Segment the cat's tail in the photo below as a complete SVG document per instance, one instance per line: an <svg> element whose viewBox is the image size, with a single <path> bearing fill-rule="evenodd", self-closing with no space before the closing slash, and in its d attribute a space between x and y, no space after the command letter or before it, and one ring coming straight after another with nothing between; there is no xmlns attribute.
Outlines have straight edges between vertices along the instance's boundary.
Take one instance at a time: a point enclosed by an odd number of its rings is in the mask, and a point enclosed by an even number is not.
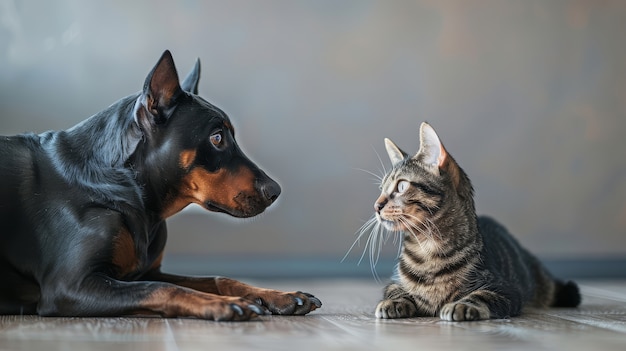
<svg viewBox="0 0 626 351"><path fill-rule="evenodd" d="M551 307L576 307L580 304L581 300L581 296L578 287L576 283L572 281L568 281L564 283L558 280L555 280L555 293L553 302Z"/></svg>

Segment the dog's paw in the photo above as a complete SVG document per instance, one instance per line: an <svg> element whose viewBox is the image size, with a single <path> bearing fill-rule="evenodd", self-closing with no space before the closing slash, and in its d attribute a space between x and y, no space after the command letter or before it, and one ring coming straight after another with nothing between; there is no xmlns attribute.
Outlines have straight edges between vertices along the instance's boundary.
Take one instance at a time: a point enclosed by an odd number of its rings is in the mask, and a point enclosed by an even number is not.
<svg viewBox="0 0 626 351"><path fill-rule="evenodd" d="M259 315L269 314L269 311L263 307L251 301L242 298L230 297L225 297L221 299L212 301L208 305L204 306L204 318L219 321L244 321L249 320Z"/></svg>
<svg viewBox="0 0 626 351"><path fill-rule="evenodd" d="M375 312L375 316L380 319L408 318L417 316L417 309L413 303L405 298L400 298L396 299L386 299L381 301L377 306Z"/></svg>
<svg viewBox="0 0 626 351"><path fill-rule="evenodd" d="M472 321L484 319L489 319L489 311L486 307L482 307L476 306L461 302L452 302L454 303L449 303L443 306L440 312L440 319L448 321Z"/></svg>
<svg viewBox="0 0 626 351"><path fill-rule="evenodd" d="M298 291L296 292L284 292L273 290L267 290L254 294L247 295L244 297L268 309L272 314L285 315L304 315L322 306L322 304L320 300L311 294Z"/></svg>

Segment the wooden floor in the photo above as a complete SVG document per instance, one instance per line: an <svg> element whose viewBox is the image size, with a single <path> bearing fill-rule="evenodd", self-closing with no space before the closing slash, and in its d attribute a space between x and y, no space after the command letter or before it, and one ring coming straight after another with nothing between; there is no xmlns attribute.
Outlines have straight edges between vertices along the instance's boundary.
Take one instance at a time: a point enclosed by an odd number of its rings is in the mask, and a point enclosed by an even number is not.
<svg viewBox="0 0 626 351"><path fill-rule="evenodd" d="M219 323L190 319L133 318L42 318L34 316L0 316L0 350L52 351L115 350L149 351L168 350L383 350L571 350L626 350L626 281L580 281L583 298L583 305L577 309L555 309L543 311L529 311L521 317L504 320L456 323L440 321L436 318L420 318L397 320L376 320L373 315L373 309L381 294L382 286L371 280L344 280L332 279L315 281L246 281L259 285L288 290L302 290L315 294L324 302L323 308L303 317L266 316L250 322L232 323Z"/></svg>

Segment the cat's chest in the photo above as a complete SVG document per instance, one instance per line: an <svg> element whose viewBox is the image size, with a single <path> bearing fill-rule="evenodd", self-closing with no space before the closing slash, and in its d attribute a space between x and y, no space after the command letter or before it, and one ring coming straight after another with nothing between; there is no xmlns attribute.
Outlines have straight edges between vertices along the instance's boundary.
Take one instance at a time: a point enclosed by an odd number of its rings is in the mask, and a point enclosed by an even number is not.
<svg viewBox="0 0 626 351"><path fill-rule="evenodd" d="M466 290L473 274L475 267L473 260L459 259L418 258L414 255L410 255L405 252L401 257L396 272L396 280L412 295L422 296L434 306L439 306L452 301Z"/></svg>

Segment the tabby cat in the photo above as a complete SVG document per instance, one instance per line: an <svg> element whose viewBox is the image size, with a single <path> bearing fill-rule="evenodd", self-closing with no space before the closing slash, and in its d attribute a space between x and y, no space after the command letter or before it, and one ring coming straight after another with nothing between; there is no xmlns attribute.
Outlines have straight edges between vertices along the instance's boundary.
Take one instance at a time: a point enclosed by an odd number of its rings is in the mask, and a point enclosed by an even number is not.
<svg viewBox="0 0 626 351"><path fill-rule="evenodd" d="M385 288L383 300L376 306L376 318L400 318L422 316L437 316L446 321L464 321L517 316L524 307L576 307L581 300L577 285L572 281L565 283L552 277L539 260L521 246L502 225L489 217L476 217L471 182L466 174L446 150L432 127L422 122L420 129L420 148L416 156L410 157L389 140L385 138L385 146L394 167L383 178L381 187L382 193L375 203L376 219L385 229L402 234L402 246L393 282Z"/></svg>

